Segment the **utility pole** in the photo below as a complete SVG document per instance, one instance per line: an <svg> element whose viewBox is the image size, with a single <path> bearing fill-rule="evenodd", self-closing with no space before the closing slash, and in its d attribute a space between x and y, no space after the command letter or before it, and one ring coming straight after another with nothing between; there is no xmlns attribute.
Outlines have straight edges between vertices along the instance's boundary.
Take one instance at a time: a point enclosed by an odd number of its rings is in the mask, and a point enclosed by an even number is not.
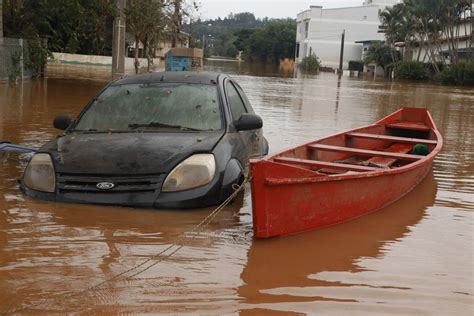
<svg viewBox="0 0 474 316"><path fill-rule="evenodd" d="M469 45L469 52L468 56L471 61L471 63L474 58L473 46L474 38L474 18L473 13L474 15L473 8L473 0L471 0L470 14L471 26L471 37Z"/></svg>
<svg viewBox="0 0 474 316"><path fill-rule="evenodd" d="M344 46L345 34L345 30L344 28L341 38L341 42L340 57L339 68L338 73L341 74L342 74L343 70L343 64Z"/></svg>
<svg viewBox="0 0 474 316"><path fill-rule="evenodd" d="M4 38L3 37L3 0L0 0L0 39Z"/></svg>
<svg viewBox="0 0 474 316"><path fill-rule="evenodd" d="M112 63L112 78L116 78L121 76L125 74L125 40L126 22L124 10L126 7L126 0L116 0L116 6L118 11L118 15L114 19L113 28Z"/></svg>
<svg viewBox="0 0 474 316"><path fill-rule="evenodd" d="M172 48L177 47L179 34L180 33L181 19L181 1L183 0L173 0L174 11L172 15Z"/></svg>
<svg viewBox="0 0 474 316"><path fill-rule="evenodd" d="M203 35L202 38L202 42L203 56L205 55L205 47L206 43L205 42L205 37L207 36Z"/></svg>

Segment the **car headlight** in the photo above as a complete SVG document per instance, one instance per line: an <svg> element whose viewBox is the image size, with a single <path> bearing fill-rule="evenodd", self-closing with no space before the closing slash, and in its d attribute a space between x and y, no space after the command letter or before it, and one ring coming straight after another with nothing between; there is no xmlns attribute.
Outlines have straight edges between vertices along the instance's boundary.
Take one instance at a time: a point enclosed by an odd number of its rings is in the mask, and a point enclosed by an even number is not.
<svg viewBox="0 0 474 316"><path fill-rule="evenodd" d="M194 188L205 185L211 182L214 177L216 165L214 155L210 154L195 154L182 162L171 171L164 182L162 189L162 192L172 192L185 190Z"/></svg>
<svg viewBox="0 0 474 316"><path fill-rule="evenodd" d="M50 155L44 153L40 153L34 155L30 161L25 171L23 179L24 183L28 188L39 191L46 192L55 192L55 172L53 164Z"/></svg>

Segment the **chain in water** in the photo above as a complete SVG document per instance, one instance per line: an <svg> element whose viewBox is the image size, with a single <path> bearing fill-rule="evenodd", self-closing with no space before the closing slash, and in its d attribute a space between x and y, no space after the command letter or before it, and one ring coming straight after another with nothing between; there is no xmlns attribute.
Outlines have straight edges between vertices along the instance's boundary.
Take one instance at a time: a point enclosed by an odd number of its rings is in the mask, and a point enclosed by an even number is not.
<svg viewBox="0 0 474 316"><path fill-rule="evenodd" d="M78 296L96 290L109 283L124 280L130 279L146 271L174 255L185 246L185 241L190 241L198 237L202 232L203 228L210 224L220 211L222 211L244 188L245 184L251 181L247 176L240 185L234 184L233 187L234 192L223 202L209 214L198 224L190 231L182 234L177 240L160 252L148 258L142 262L126 270L112 276L97 284L82 290L58 295L54 297L44 299L36 303L29 304L2 312L2 314L14 314L25 310L42 306L43 304L50 303ZM164 254L171 250L172 250L168 255ZM192 233L194 234L190 237L188 236ZM125 276L132 272L129 276Z"/></svg>

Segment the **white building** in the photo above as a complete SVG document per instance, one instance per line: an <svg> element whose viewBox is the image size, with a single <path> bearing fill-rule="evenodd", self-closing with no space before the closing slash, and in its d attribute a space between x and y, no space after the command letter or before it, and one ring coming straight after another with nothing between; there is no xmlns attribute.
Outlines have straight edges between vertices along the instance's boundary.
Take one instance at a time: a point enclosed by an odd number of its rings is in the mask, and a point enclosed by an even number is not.
<svg viewBox="0 0 474 316"><path fill-rule="evenodd" d="M302 58L313 53L320 59L323 67L330 67L335 69L339 67L342 33L345 32L343 67L347 69L349 60L361 60L362 52L362 44L357 42L372 40L384 40L384 34L378 32L380 23L379 14L388 6L392 6L400 1L397 0L366 0L361 6L329 9L325 9L321 6L310 6L310 9L297 14L296 54L295 59L297 63L301 62Z"/></svg>

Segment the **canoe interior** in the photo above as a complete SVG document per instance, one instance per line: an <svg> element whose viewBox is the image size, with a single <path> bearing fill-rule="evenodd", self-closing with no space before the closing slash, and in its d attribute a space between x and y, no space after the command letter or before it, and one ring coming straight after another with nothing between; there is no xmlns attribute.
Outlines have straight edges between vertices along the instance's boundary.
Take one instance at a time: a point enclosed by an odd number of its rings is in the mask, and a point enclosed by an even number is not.
<svg viewBox="0 0 474 316"><path fill-rule="evenodd" d="M426 157L413 154L414 145L422 145L427 147L429 152L433 151L437 143L436 128L429 114L425 109L405 108L390 115L372 125L327 137L280 153L268 159L273 162L290 165L309 170L314 172L314 176L326 176L346 174L357 172L367 172L401 167Z"/></svg>
<svg viewBox="0 0 474 316"><path fill-rule="evenodd" d="M392 203L413 189L428 173L435 155L441 150L443 140L427 110L414 108L404 108L371 125L330 136L257 160L251 161L253 218L254 236L259 239L287 235L328 226L344 222L380 209ZM417 151L413 152L416 145Z"/></svg>

